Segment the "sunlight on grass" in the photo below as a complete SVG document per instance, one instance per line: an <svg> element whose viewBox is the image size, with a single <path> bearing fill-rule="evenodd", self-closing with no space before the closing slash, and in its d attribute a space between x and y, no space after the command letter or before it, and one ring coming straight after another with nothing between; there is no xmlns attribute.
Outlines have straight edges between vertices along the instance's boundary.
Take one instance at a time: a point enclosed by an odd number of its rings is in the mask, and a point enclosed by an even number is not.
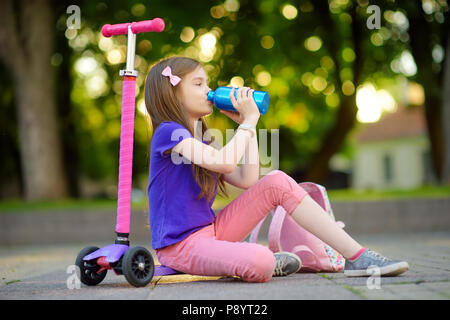
<svg viewBox="0 0 450 320"><path fill-rule="evenodd" d="M397 189L381 190L357 190L353 189L333 190L329 190L328 193L330 201L378 201L394 199L409 198L445 198L450 197L450 184L449 186L433 187L429 186L408 190Z"/></svg>
<svg viewBox="0 0 450 320"><path fill-rule="evenodd" d="M398 199L435 198L446 198L450 197L450 185L446 186L437 186L433 187L429 186L411 190L401 190L397 189L387 190L358 190L352 189L332 190L328 190L329 198L331 202L336 201L378 201ZM10 212L59 211L92 210L116 210L117 206L117 199L67 199L55 201L46 201L28 202L18 199L0 201L0 213ZM227 189L229 194L228 198L217 195L212 207L215 212L223 208L245 191L227 184ZM144 199L136 202L132 202L131 206L132 210L143 210L148 211L147 197Z"/></svg>
<svg viewBox="0 0 450 320"><path fill-rule="evenodd" d="M0 213L7 212L34 211L63 211L86 210L115 210L117 206L117 199L81 199L69 198L67 199L52 201L44 201L28 202L18 199L0 201ZM147 205L146 201L134 202L130 205L133 210L146 209Z"/></svg>

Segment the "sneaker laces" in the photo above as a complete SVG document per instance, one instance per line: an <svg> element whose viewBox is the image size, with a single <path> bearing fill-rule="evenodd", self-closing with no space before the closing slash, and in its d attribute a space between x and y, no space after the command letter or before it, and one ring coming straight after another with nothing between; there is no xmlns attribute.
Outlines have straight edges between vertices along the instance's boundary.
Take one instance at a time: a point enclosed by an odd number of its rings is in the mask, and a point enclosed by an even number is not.
<svg viewBox="0 0 450 320"><path fill-rule="evenodd" d="M389 262L390 260L382 255L374 251L370 250L368 250L368 254L369 254L375 258L380 260L384 262Z"/></svg>
<svg viewBox="0 0 450 320"><path fill-rule="evenodd" d="M274 275L284 275L286 274L283 270L287 262L287 257L285 256L279 256L278 260L277 258L276 261L276 265L274 271Z"/></svg>

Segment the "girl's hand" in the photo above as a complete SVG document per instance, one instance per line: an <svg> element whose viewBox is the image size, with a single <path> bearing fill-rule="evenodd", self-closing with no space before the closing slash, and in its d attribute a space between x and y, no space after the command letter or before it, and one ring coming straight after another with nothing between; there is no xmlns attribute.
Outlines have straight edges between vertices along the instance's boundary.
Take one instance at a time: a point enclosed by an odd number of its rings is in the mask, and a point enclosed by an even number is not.
<svg viewBox="0 0 450 320"><path fill-rule="evenodd" d="M230 92L230 99L233 105L237 112L233 112L227 111L227 113L220 111L229 116L233 120L240 124L245 121L247 123L251 124L256 125L260 116L259 110L253 98L253 94L254 90L247 87L242 87L237 90L236 95L237 98L235 98L235 87Z"/></svg>
<svg viewBox="0 0 450 320"><path fill-rule="evenodd" d="M225 110L220 109L220 112L226 115L231 119L234 121L239 124L242 124L245 119L243 117L239 112L237 112Z"/></svg>

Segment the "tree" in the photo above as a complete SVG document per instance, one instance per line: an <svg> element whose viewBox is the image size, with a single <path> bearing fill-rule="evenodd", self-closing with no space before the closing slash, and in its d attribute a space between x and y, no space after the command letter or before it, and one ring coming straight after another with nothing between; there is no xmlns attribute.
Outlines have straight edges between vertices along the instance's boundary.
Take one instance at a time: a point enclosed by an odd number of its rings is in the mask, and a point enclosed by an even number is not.
<svg viewBox="0 0 450 320"><path fill-rule="evenodd" d="M2 16L0 23L0 57L10 74L14 84L14 95L16 100L21 166L23 170L24 195L26 200L53 199L63 197L68 194L68 190L62 157L61 144L59 137L58 118L56 112L55 93L50 62L53 51L54 17L50 0L22 1L17 3L10 0L0 1L0 9Z"/></svg>
<svg viewBox="0 0 450 320"><path fill-rule="evenodd" d="M22 175L26 198L60 197L67 193L67 179L70 186L70 195L77 196L80 176L99 181L115 181L120 119L120 95L118 70L123 69L126 40L126 35L105 39L99 34L102 25L150 19L158 16L164 18L167 27L162 34L143 33L138 36L136 55L139 93L136 99L138 108L143 96L145 75L150 65L161 58L176 54L188 56L201 60L211 79L210 88L229 84L232 78L238 78L244 85L270 92L270 105L268 113L260 119L259 128L280 128L280 166L287 171L308 173L296 178L322 182L327 175L329 159L336 153L348 149L348 135L358 125L355 97L359 85L369 81L375 84L398 75L391 69L391 62L406 49L411 51L419 68L416 76L408 76L423 85L429 97L441 100L437 103L426 101L430 124L438 122L440 107L433 107L444 103L450 99L436 96L449 94L442 79L444 71L431 62L431 54L437 42L445 49L444 32L449 20L445 18L445 25L432 22L420 11L420 1L409 4L374 1L382 10L401 11L409 21L410 30L402 30L400 40L393 24L384 19L382 30L369 30L366 25L368 1L342 1L280 0L202 1L188 2L181 0L143 2L139 0L78 1L82 16L81 28L75 32L66 32L67 8L73 1L3 1L0 5L5 18L0 22L0 57L10 72L14 84ZM137 112L133 177L145 179L148 172L149 133L141 112ZM208 59L200 57L202 37L206 34L214 36L214 55ZM236 125L215 110L209 125L224 130ZM103 79L101 93L91 94L95 77ZM80 72L80 61L96 66L86 73ZM18 157L19 152L7 152L9 168ZM2 112L2 123L16 122L9 112ZM430 134L433 148L439 151L443 143ZM430 33L430 45L420 53L420 44L425 43ZM308 38L320 44L312 49L307 46ZM49 60L56 55L60 62L49 67ZM121 59L111 59L111 51L120 52ZM26 21L16 31L15 20ZM60 81L52 84L52 70ZM1 150L10 150L11 140ZM416 19L415 12L421 12L422 17ZM5 168L0 177L6 181ZM7 78L3 73L0 84ZM432 130L439 132L437 123ZM11 94L2 92L1 98ZM10 125L8 132L14 131Z"/></svg>
<svg viewBox="0 0 450 320"><path fill-rule="evenodd" d="M334 124L326 134L322 142L321 148L312 158L307 168L305 180L310 181L323 182L328 172L328 163L332 156L340 150L348 134L353 128L356 122L357 109L356 104L356 90L354 89L352 93L345 95L341 93L342 100L339 106ZM355 88L360 82L364 58L368 56L363 50L363 33L366 29L357 11L358 6L354 4L350 10L351 21L350 32L350 43L352 44L355 55L355 59L353 63L353 82ZM342 51L341 38L336 36L334 32L337 28L331 16L328 4L323 1L317 3L318 13L323 19L324 29L332 34L327 39L328 49L336 66L336 73L340 75L342 68L338 53ZM336 88L342 88L343 84L339 75L336 78Z"/></svg>
<svg viewBox="0 0 450 320"><path fill-rule="evenodd" d="M430 143L431 149L431 158L435 174L438 182L444 181L445 152L444 133L443 111L444 95L446 92L444 85L444 77L446 69L441 65L434 61L433 54L436 46L440 46L444 50L446 59L449 60L449 53L447 47L450 25L448 13L448 6L441 6L436 10L431 10L428 14L424 11L422 1L409 1L404 4L405 11L407 9L410 27L410 44L413 57L417 66L417 73L415 77L420 84L424 87L425 95L425 115ZM441 18L434 18L435 13L441 14Z"/></svg>
<svg viewBox="0 0 450 320"><path fill-rule="evenodd" d="M447 69L434 58L437 46L443 49L444 59L448 61L449 57L447 41L449 37L450 22L448 5L444 2L437 2L430 8L428 14L424 12L424 2L420 0L399 3L374 2L386 13L389 9L405 13L409 28L399 31L391 25L391 30L398 35L397 40L391 40L391 45L385 48L385 57L379 67L386 69L398 52L410 49L417 67L417 74L411 77L423 86L425 93L425 114L431 150L431 155L434 172L438 182L449 181L444 176L445 156L446 145L444 139L444 129L446 124L442 109L448 95L445 85L444 78ZM328 163L331 157L340 149L348 134L353 128L356 122L355 92L350 96L344 96L338 110L334 126L328 131L323 140L322 146L312 159L306 170L306 180L323 182L328 170ZM356 86L372 76L363 70L364 62L380 60L373 54L375 47L366 48L366 44L371 35L364 23L363 6L354 2L350 4L351 26L351 42L356 56L353 66L353 82ZM335 53L339 52L343 38L337 34L338 26L333 20L330 8L331 4L322 1L316 3L322 22L328 33L326 44L339 70L339 60ZM338 77L336 82L341 85ZM388 71L385 76L390 76Z"/></svg>
<svg viewBox="0 0 450 320"><path fill-rule="evenodd" d="M450 120L450 54L446 54L443 84L442 98L443 104L443 115L442 119L444 131L445 153L444 157L445 161L444 163L443 178L443 183L450 184ZM446 52L449 53L450 51L450 32L447 36L447 43Z"/></svg>

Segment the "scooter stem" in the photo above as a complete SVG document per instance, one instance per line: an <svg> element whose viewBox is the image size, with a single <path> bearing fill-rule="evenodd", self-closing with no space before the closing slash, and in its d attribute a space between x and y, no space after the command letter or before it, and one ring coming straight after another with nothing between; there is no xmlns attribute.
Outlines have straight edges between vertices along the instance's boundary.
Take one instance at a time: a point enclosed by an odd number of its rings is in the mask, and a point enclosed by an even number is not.
<svg viewBox="0 0 450 320"><path fill-rule="evenodd" d="M124 238L117 241L127 242L130 229L131 196L132 186L132 174L133 154L134 132L135 106L135 93L136 79L138 72L134 69L135 57L136 36L131 29L131 24L128 27L127 54L126 69L120 71L120 75L123 76L122 101L121 129L120 138L119 165L118 188L118 203L117 210L116 231L119 237Z"/></svg>
<svg viewBox="0 0 450 320"><path fill-rule="evenodd" d="M120 143L119 160L118 193L116 226L115 230L117 234L116 244L122 244L129 245L130 218L131 204L132 177L133 150L135 107L135 97L136 79L138 72L134 69L135 59L136 34L143 32L162 32L165 27L164 20L160 18L156 18L152 20L149 20L111 25L107 24L102 27L102 32L103 36L108 37L115 35L127 34L127 50L126 69L119 72L120 76L123 76L122 105Z"/></svg>

